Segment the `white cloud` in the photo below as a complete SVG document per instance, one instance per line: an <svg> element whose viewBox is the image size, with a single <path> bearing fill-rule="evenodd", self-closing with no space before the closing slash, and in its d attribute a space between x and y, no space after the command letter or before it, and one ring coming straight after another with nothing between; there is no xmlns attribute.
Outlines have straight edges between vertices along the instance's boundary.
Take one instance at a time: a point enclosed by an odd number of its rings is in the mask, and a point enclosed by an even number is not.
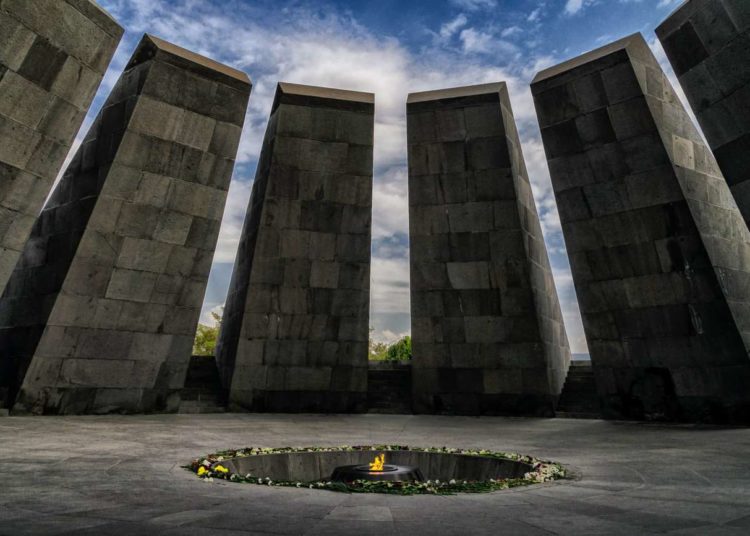
<svg viewBox="0 0 750 536"><path fill-rule="evenodd" d="M389 259L373 258L371 269L371 299L372 305L371 310L375 313L408 313L410 309L409 280L409 263L408 258Z"/></svg>
<svg viewBox="0 0 750 536"><path fill-rule="evenodd" d="M597 0L567 0L565 5L564 12L567 15L573 15L579 12L585 7L594 3Z"/></svg>
<svg viewBox="0 0 750 536"><path fill-rule="evenodd" d="M397 341L410 334L411 333L406 331L402 332L398 332L398 333L388 329L382 330L374 330L371 334L372 339L377 342L383 342L381 343L391 344Z"/></svg>
<svg viewBox="0 0 750 536"><path fill-rule="evenodd" d="M522 34L524 32L523 31L520 27L516 26L511 26L509 27L504 29L500 34L502 38L506 38L511 37Z"/></svg>
<svg viewBox="0 0 750 536"><path fill-rule="evenodd" d="M466 25L468 21L467 17L462 13L456 17L452 20L442 25L439 32L440 36L444 39L448 39L455 34L457 30Z"/></svg>
<svg viewBox="0 0 750 536"><path fill-rule="evenodd" d="M527 17L527 21L530 22L538 22L541 17L543 9L543 6L540 6L532 11Z"/></svg>
<svg viewBox="0 0 750 536"><path fill-rule="evenodd" d="M460 32L459 37L462 43L463 52L468 54L487 53L493 53L499 56L495 61L502 62L517 57L520 51L514 44L502 39L498 39L492 34L471 28L466 28Z"/></svg>
<svg viewBox="0 0 750 536"><path fill-rule="evenodd" d="M459 8L469 11L476 11L478 10L495 8L497 4L496 0L450 0L450 3Z"/></svg>

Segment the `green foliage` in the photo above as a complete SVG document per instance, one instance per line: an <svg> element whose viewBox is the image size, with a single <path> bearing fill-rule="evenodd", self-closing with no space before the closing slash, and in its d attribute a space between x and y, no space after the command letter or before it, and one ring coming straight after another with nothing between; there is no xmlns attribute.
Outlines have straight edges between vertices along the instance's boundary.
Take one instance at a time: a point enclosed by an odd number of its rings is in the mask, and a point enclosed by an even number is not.
<svg viewBox="0 0 750 536"><path fill-rule="evenodd" d="M411 348L411 336L406 336L391 345L381 342L377 342L370 338L369 341L369 359L375 361L389 361L398 362L411 360L412 353ZM370 332L374 330L371 327Z"/></svg>
<svg viewBox="0 0 750 536"><path fill-rule="evenodd" d="M412 353L411 336L406 336L388 347L385 353L385 360L398 362L401 361L409 361L412 357Z"/></svg>
<svg viewBox="0 0 750 536"><path fill-rule="evenodd" d="M222 316L214 312L210 312L216 323L215 327L202 324L198 324L193 347L193 355L207 356L211 356L215 355L215 349L222 320Z"/></svg>

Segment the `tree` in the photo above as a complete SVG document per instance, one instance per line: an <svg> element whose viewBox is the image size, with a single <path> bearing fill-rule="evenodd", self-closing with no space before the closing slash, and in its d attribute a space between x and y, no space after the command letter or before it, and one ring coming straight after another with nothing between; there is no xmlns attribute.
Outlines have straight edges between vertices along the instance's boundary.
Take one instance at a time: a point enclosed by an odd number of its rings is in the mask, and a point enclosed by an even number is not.
<svg viewBox="0 0 750 536"><path fill-rule="evenodd" d="M222 320L222 315L212 311L211 315L216 323L215 327L203 324L198 324L193 347L193 355L206 356L214 356L217 342Z"/></svg>
<svg viewBox="0 0 750 536"><path fill-rule="evenodd" d="M411 340L411 336L406 336L388 347L385 353L385 361L407 361L411 360L412 355Z"/></svg>
<svg viewBox="0 0 750 536"><path fill-rule="evenodd" d="M374 341L372 337L372 332L375 330L371 326L369 330L370 334L368 343L369 357L370 360L383 360L385 352L387 349L387 344L380 342Z"/></svg>

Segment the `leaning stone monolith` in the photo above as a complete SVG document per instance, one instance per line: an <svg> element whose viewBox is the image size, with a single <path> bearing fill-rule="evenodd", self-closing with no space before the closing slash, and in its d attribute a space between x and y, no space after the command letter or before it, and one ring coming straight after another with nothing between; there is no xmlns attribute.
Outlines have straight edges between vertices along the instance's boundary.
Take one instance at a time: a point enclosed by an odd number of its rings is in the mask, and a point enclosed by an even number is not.
<svg viewBox="0 0 750 536"><path fill-rule="evenodd" d="M51 413L134 412L173 411L177 408L209 273L251 87L247 75L151 36L144 37L37 221L0 304L0 343L6 399L16 412Z"/></svg>
<svg viewBox="0 0 750 536"><path fill-rule="evenodd" d="M570 354L555 286L505 83L500 83L410 94L407 103L409 178L413 407L419 413L552 415L565 378Z"/></svg>
<svg viewBox="0 0 750 536"><path fill-rule="evenodd" d="M747 353L750 340L750 235L721 172L643 38L636 34L539 73L531 85L536 106L598 388L606 417L731 421L750 419L750 360Z"/></svg>
<svg viewBox="0 0 750 536"><path fill-rule="evenodd" d="M216 356L225 387L229 390L229 407L238 410L286 412L352 412L365 410L368 356L371 213L373 162L374 102L373 94L282 83L278 86L262 150L228 295Z"/></svg>
<svg viewBox="0 0 750 536"><path fill-rule="evenodd" d="M123 29L92 0L7 0L0 3L0 294L4 288L20 256L26 240L78 131L123 33Z"/></svg>
<svg viewBox="0 0 750 536"><path fill-rule="evenodd" d="M691 0L683 5L657 28L656 32L693 109L724 176L746 221L750 223L750 3L746 0Z"/></svg>

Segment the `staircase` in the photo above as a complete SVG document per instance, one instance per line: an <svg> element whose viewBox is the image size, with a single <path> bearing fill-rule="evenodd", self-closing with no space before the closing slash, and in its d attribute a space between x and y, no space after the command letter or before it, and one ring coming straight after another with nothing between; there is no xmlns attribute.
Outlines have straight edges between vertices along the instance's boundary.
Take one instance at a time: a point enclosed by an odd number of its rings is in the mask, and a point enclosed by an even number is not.
<svg viewBox="0 0 750 536"><path fill-rule="evenodd" d="M181 392L181 402L178 413L222 413L226 412L225 403L225 394L221 384L215 359L211 356L191 356L184 388Z"/></svg>
<svg viewBox="0 0 750 536"><path fill-rule="evenodd" d="M407 364L375 361L370 361L368 375L368 405L370 413L387 414L411 414L411 365Z"/></svg>
<svg viewBox="0 0 750 536"><path fill-rule="evenodd" d="M590 361L572 361L565 382L557 407L556 416L564 418L589 418L596 419L601 418L600 404L596 388L592 367Z"/></svg>

